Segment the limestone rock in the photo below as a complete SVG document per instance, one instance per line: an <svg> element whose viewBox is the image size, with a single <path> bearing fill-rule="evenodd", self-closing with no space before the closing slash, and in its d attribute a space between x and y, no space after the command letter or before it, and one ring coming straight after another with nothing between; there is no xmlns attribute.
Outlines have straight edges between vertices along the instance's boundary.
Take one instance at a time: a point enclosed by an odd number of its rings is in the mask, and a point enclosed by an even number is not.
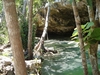
<svg viewBox="0 0 100 75"><path fill-rule="evenodd" d="M11 59L4 56L3 56L1 60L0 59L0 63L3 63L4 66L11 65L12 61Z"/></svg>
<svg viewBox="0 0 100 75"><path fill-rule="evenodd" d="M49 35L50 33L53 34L51 33L59 34L63 34L72 32L75 27L75 23L73 11L72 6L70 4L66 4L64 5L59 2L56 2L52 4L50 8L49 22L47 23L49 23L48 30ZM37 22L36 20L37 30L37 34L41 34L43 30L45 23L44 25L45 21L45 20L47 8L43 7L45 8L41 8L38 14L36 14ZM78 5L78 8L82 24L87 23L85 22L89 21L88 16L87 18L88 14L87 8L86 5L82 2L80 2L76 5ZM84 8L84 12L83 10Z"/></svg>

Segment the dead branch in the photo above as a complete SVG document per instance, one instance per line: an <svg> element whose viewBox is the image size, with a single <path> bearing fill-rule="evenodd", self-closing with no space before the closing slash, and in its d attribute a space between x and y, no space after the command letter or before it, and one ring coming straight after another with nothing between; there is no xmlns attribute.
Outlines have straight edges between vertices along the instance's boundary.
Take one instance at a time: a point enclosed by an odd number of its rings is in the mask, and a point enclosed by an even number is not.
<svg viewBox="0 0 100 75"><path fill-rule="evenodd" d="M45 26L41 37L39 42L38 42L34 48L34 55L38 56L37 55L38 51L39 53L40 55L41 50L40 52L41 49L45 50L44 45L45 35L46 37L48 26L48 21L50 9L50 6L48 6L47 15L46 14ZM49 5L49 2L48 3Z"/></svg>

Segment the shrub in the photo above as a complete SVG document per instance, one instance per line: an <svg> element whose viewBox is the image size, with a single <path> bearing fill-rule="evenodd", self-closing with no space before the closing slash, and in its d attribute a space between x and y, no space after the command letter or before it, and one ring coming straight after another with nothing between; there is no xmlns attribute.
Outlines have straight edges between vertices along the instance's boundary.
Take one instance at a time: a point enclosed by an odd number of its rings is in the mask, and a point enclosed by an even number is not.
<svg viewBox="0 0 100 75"><path fill-rule="evenodd" d="M23 18L25 17L21 17L20 26L21 35L23 47L26 51L27 49L28 37L28 21ZM32 49L34 46L34 42L35 34L35 30L36 28L34 24L33 26L32 39Z"/></svg>

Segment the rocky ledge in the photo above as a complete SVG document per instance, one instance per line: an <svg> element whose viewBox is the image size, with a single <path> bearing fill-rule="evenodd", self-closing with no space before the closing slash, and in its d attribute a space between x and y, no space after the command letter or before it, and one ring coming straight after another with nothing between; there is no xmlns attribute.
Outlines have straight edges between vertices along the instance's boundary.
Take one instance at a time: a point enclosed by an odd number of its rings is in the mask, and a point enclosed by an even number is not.
<svg viewBox="0 0 100 75"><path fill-rule="evenodd" d="M48 33L53 34L51 33L56 34L61 34L70 33L70 35L75 27L75 23L73 11L71 4L63 4L59 2L56 2L52 4L50 8L49 20L48 24L49 23L48 29ZM47 7L44 7L40 9L38 13L37 13L35 17L37 18L37 21L35 22L37 26L37 35L40 35L42 32L45 24L43 23L45 23L45 19L47 10ZM87 16L88 16L88 13L86 5L85 6L84 2L81 2L77 3L77 4L81 20L81 23L84 24L89 20ZM83 10L84 8L84 12Z"/></svg>

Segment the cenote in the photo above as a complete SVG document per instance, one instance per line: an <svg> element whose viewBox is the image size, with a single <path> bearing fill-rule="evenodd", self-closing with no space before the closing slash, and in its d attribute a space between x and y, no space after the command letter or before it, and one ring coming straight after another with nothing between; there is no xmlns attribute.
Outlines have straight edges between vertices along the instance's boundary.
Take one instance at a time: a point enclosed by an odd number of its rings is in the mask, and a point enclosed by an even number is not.
<svg viewBox="0 0 100 75"><path fill-rule="evenodd" d="M81 59L81 55L80 50L78 45L79 44L73 41L66 41L62 40L64 41L52 40L49 40L45 41L45 47L50 48L55 48L53 49L58 51L58 53L53 55L44 56L44 60L42 64L41 73L41 75L84 75L83 72ZM87 56L87 60L89 75L92 75L90 62L88 56L87 52L86 51ZM100 54L98 54L99 58L100 56L99 57Z"/></svg>

